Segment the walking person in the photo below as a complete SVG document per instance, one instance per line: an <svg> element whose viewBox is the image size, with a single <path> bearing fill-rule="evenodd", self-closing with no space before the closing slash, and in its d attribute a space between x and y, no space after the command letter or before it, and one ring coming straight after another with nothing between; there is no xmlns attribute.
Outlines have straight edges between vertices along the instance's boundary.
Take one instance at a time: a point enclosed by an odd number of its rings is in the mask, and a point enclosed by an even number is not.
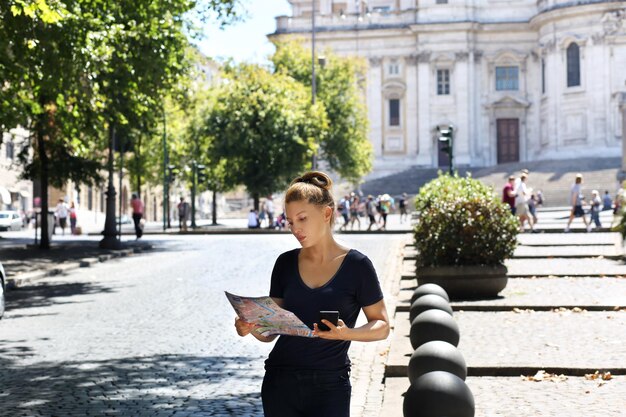
<svg viewBox="0 0 626 417"><path fill-rule="evenodd" d="M261 395L265 417L349 417L351 396L349 346L352 341L368 342L386 339L389 333L389 321L381 288L371 261L361 252L341 245L335 241L332 233L335 216L335 204L331 193L332 181L325 173L309 172L291 182L285 197L288 226L301 247L281 254L276 261L271 277L270 296L281 307L292 312L313 330L314 338L280 335L266 361ZM236 318L235 327L240 336L252 335L261 342L273 342L277 336L262 337L255 325ZM339 311L337 326L327 320L320 320L320 313L324 310ZM357 317L362 309L368 322L360 327L355 327ZM320 324L326 325L328 330L322 330Z"/></svg>
<svg viewBox="0 0 626 417"><path fill-rule="evenodd" d="M353 229L354 223L357 222L358 224L358 230L360 230L361 222L360 224L359 213L359 205L360 205L358 196L354 196L352 199L350 206L350 226L352 231Z"/></svg>
<svg viewBox="0 0 626 417"><path fill-rule="evenodd" d="M407 201L408 197L407 192L403 193L399 200L400 218L400 223L403 223L403 219L404 219L408 218L407 205Z"/></svg>
<svg viewBox="0 0 626 417"><path fill-rule="evenodd" d="M503 188L502 202L508 204L513 215L516 215L515 203L515 199L516 195L514 185L515 187L515 177L512 175L508 177L508 181Z"/></svg>
<svg viewBox="0 0 626 417"><path fill-rule="evenodd" d="M180 201L177 206L179 219L179 229L185 233L188 229L187 223L190 212L190 208L189 203L185 201L184 197L180 197Z"/></svg>
<svg viewBox="0 0 626 417"><path fill-rule="evenodd" d="M55 210L55 214L58 220L59 225L62 231L62 235L66 234L65 233L65 228L67 224L67 220L69 212L68 206L63 199L59 199Z"/></svg>
<svg viewBox="0 0 626 417"><path fill-rule="evenodd" d="M134 224L135 229L136 239L140 239L143 234L142 220L144 211L144 205L137 193L133 193L131 197L130 203L132 211L132 217Z"/></svg>
<svg viewBox="0 0 626 417"><path fill-rule="evenodd" d="M388 194L384 194L381 198L381 212L382 224L379 229L380 230L386 230L387 220L388 215L391 211L392 205L391 198Z"/></svg>
<svg viewBox="0 0 626 417"><path fill-rule="evenodd" d="M515 210L520 222L520 231L524 233L525 227L525 222L528 222L530 228L533 233L534 231L534 226L530 211L528 204L528 201L530 197L530 192L526 184L527 174L522 173L520 177L520 181L515 193Z"/></svg>
<svg viewBox="0 0 626 417"><path fill-rule="evenodd" d="M70 230L72 235L76 235L77 215L75 204L74 201L72 201L68 210L69 214L70 224Z"/></svg>
<svg viewBox="0 0 626 417"><path fill-rule="evenodd" d="M600 212L602 211L603 207L602 201L597 190L592 190L592 195L590 205L591 205L590 210L590 225L593 220L596 229L600 229L602 227L600 219Z"/></svg>
<svg viewBox="0 0 626 417"><path fill-rule="evenodd" d="M603 199L603 211L606 210L612 210L613 208L613 202L611 198L610 194L608 190L605 190L605 193Z"/></svg>
<svg viewBox="0 0 626 417"><path fill-rule="evenodd" d="M572 186L570 192L570 203L572 207L567 225L564 231L569 233L571 223L575 217L582 217L583 222L586 226L587 232L591 232L591 224L587 221L583 207L584 197L582 193L582 187L583 177L580 173L575 176L575 182Z"/></svg>
<svg viewBox="0 0 626 417"><path fill-rule="evenodd" d="M369 225L367 231L370 231L371 229L376 223L375 214L376 216L376 206L374 202L374 199L372 195L368 195L366 205L366 212L369 219Z"/></svg>
<svg viewBox="0 0 626 417"><path fill-rule="evenodd" d="M347 230L347 226L349 222L350 199L349 195L345 195L343 199L340 200L339 205L339 211L342 216L344 220L343 224L340 228L340 230Z"/></svg>

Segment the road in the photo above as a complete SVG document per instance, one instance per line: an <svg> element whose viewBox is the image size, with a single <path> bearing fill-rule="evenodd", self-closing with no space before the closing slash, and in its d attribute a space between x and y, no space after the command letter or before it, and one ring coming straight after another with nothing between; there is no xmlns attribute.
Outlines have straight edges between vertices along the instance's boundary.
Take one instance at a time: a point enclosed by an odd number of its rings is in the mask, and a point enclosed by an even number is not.
<svg viewBox="0 0 626 417"><path fill-rule="evenodd" d="M234 331L234 314L222 291L248 295L265 295L269 289L269 276L275 260L280 253L295 247L297 243L290 235L271 235L152 237L157 247L152 253L109 262L41 281L36 285L8 293L8 310L0 325L0 416L76 416L99 415L142 416L262 416L259 392L263 374L263 361L273 345L260 343L251 338L239 338ZM392 248L400 247L403 235L344 235L339 238L348 245L368 254L379 271L388 267Z"/></svg>

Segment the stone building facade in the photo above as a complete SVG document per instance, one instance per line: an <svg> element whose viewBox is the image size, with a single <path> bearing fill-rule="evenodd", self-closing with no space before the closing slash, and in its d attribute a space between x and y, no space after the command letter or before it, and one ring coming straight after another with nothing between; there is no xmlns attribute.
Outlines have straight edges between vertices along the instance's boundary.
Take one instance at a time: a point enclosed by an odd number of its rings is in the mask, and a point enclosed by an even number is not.
<svg viewBox="0 0 626 417"><path fill-rule="evenodd" d="M453 125L455 131L454 158L457 166L484 167L509 162L621 155L626 121L626 1L570 0L316 0L316 40L318 49L330 48L339 55L357 55L369 60L365 98L369 113L370 137L375 153L375 177L413 166L434 167L447 165L447 155L440 150L437 127ZM312 0L290 0L293 16L279 16L271 39L290 37L310 38L312 27Z"/></svg>

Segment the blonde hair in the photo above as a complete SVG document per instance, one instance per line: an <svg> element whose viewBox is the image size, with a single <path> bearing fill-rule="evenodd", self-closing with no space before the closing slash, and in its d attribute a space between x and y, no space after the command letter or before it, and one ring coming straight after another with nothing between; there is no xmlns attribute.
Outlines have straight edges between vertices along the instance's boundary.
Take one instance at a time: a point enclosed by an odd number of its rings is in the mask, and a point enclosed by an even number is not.
<svg viewBox="0 0 626 417"><path fill-rule="evenodd" d="M298 201L305 201L311 204L323 207L330 207L332 211L330 222L331 229L333 227L335 219L335 202L331 192L332 188L332 179L326 174L319 171L309 171L294 179L287 190L285 197L285 204Z"/></svg>

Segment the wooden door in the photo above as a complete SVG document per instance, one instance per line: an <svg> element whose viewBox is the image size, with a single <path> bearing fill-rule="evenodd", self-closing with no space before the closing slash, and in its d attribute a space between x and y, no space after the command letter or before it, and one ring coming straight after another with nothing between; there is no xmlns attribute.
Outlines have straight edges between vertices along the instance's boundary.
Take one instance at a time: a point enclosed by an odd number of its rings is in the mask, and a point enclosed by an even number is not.
<svg viewBox="0 0 626 417"><path fill-rule="evenodd" d="M511 162L519 162L519 119L497 119L497 163L499 164Z"/></svg>
<svg viewBox="0 0 626 417"><path fill-rule="evenodd" d="M442 148L447 144L439 140L437 140L438 148L438 167L447 169L449 167L450 159L448 153L442 151Z"/></svg>

